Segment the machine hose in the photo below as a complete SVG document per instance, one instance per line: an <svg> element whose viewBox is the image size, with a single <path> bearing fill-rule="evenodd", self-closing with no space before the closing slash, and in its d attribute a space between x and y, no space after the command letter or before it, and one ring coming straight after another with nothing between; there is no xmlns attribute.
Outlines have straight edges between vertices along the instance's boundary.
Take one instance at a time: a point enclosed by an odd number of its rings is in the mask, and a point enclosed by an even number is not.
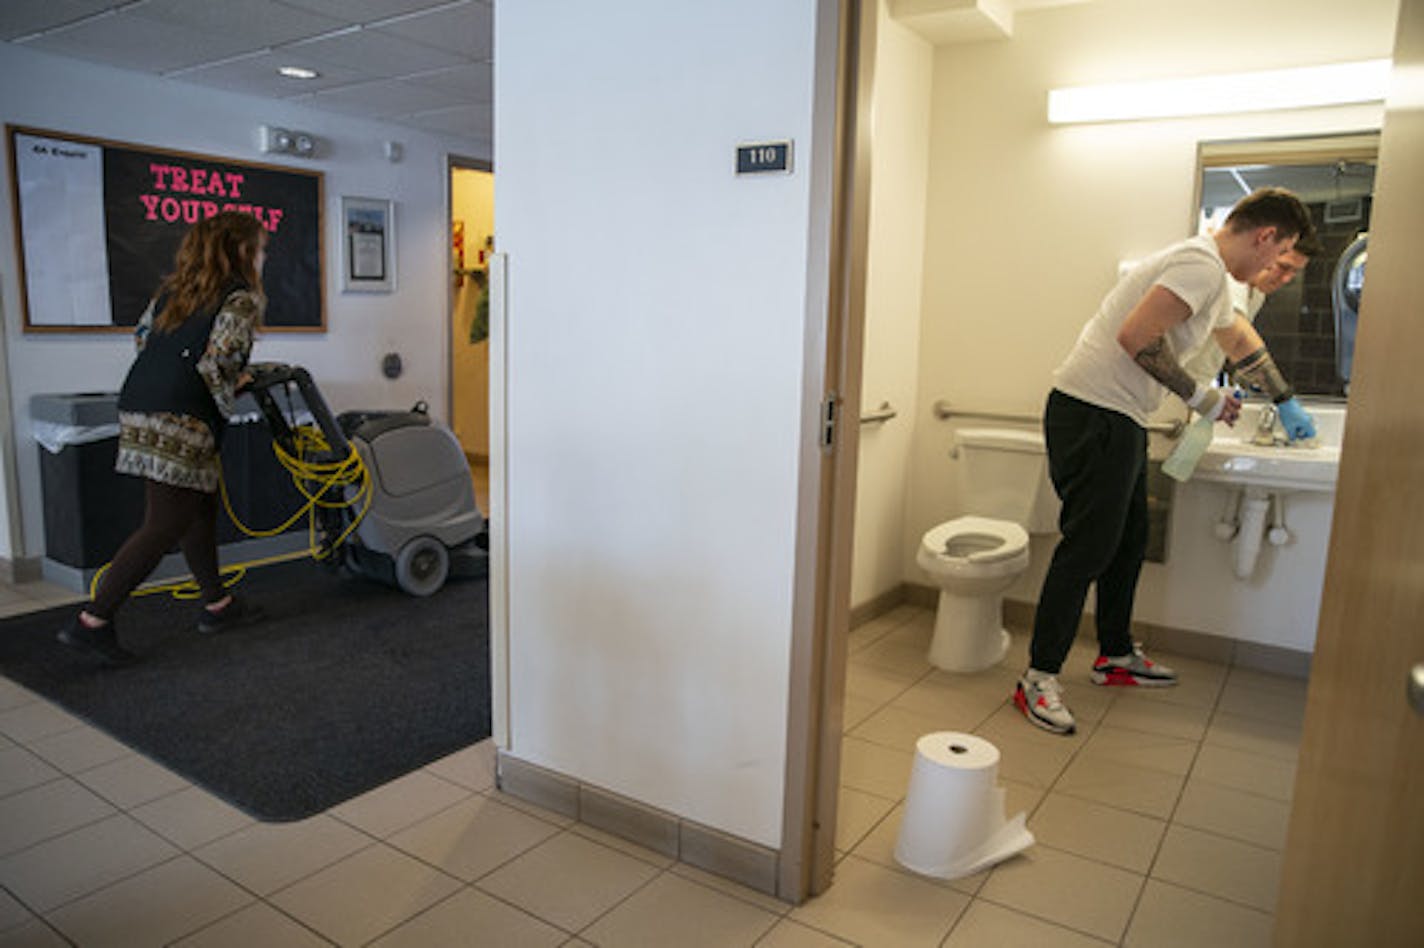
<svg viewBox="0 0 1424 948"><path fill-rule="evenodd" d="M331 453L329 444L318 428L309 424L293 428L296 453L289 453L277 441L272 442L274 454L306 501L295 513L278 526L268 529L255 529L244 524L233 510L224 479L219 475L219 490L224 508L234 525L246 536L265 539L283 533L302 517L308 516L308 549L228 565L220 571L224 587L230 588L242 581L248 568L309 557L319 561L330 557L356 529L370 508L374 493L370 472L352 444L345 459L334 461L310 461L309 456ZM350 509L359 503L360 509L340 535L324 547L317 540L317 509ZM202 592L190 575L183 579L143 586L131 594L137 596L169 591L176 599L197 599ZM111 564L107 563L94 572L88 594L93 600L101 577ZM355 492L348 497L344 488L357 485Z"/></svg>

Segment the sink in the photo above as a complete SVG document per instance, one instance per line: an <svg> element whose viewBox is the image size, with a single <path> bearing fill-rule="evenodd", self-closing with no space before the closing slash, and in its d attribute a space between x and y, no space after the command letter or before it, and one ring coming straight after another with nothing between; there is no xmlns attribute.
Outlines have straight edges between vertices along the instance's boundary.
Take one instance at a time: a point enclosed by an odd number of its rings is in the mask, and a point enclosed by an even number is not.
<svg viewBox="0 0 1424 948"><path fill-rule="evenodd" d="M1214 439L1202 457L1193 476L1198 480L1274 490L1289 490L1333 492L1336 486L1345 416L1344 407L1306 405L1316 422L1319 437L1314 447L1285 444L1262 446L1249 440L1256 431L1261 405L1249 402L1243 409L1241 418L1233 428L1218 423Z"/></svg>
<svg viewBox="0 0 1424 948"><path fill-rule="evenodd" d="M1333 492L1337 481L1340 455L1340 446L1328 445L1313 447L1254 445L1234 433L1230 436L1215 438L1201 459L1193 476L1199 480L1275 489Z"/></svg>

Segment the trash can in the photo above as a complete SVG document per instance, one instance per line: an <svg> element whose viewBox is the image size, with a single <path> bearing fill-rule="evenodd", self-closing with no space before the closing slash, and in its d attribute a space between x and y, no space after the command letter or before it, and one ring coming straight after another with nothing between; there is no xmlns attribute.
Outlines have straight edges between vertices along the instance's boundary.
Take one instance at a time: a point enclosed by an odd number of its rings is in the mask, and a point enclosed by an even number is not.
<svg viewBox="0 0 1424 948"><path fill-rule="evenodd" d="M113 469L118 441L117 393L36 394L31 397L31 428L41 446L40 461L46 558L82 570L96 568L109 560L124 540L140 523L143 511L143 488L141 480L119 476Z"/></svg>
<svg viewBox="0 0 1424 948"><path fill-rule="evenodd" d="M93 572L111 560L118 548L142 521L144 506L143 480L114 472L118 440L117 392L34 394L30 402L32 432L39 444L45 549L45 573L50 580L77 589L86 589ZM224 480L234 513L251 529L269 530L286 520L306 502L273 452L270 433L252 397L245 395L238 400L222 445ZM218 517L218 542L223 563L296 550L304 546L305 518L293 523L280 538L255 542L237 528L225 512ZM161 564L154 576L178 575L185 571L178 557ZM292 408L299 418L306 408L297 397Z"/></svg>

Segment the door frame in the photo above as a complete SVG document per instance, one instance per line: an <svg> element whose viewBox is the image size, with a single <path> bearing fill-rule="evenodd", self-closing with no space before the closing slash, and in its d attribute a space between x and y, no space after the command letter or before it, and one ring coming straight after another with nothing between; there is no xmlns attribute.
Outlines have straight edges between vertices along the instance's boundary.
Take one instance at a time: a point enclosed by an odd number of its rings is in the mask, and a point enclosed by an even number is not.
<svg viewBox="0 0 1424 948"><path fill-rule="evenodd" d="M447 152L444 187L444 202L446 213L445 233L448 239L454 220L453 195L453 175L457 169L493 173L493 163L488 160L475 158ZM454 369L455 353L450 341L453 337L455 313L455 292L453 281L446 279L447 298L445 327L446 331L445 340L446 347L445 360L446 373L445 400L446 416L454 421Z"/></svg>
<svg viewBox="0 0 1424 948"><path fill-rule="evenodd" d="M490 492L489 509L484 511L489 527L489 614L491 697L491 735L497 748L510 748L508 641L508 590L504 466L506 462L504 414L506 385L505 256L494 252L488 262L490 304L489 321L489 454ZM446 415L454 424L454 353L455 287L445 266L447 299L444 333L446 378L445 383ZM452 177L457 169L494 173L493 161L446 153L444 181L446 218L445 231L447 241L454 222Z"/></svg>
<svg viewBox="0 0 1424 948"><path fill-rule="evenodd" d="M458 169L462 171L481 171L494 175L494 162L481 158L473 158L446 152L446 178L444 182L446 209L446 239L449 239L450 230L454 225L454 172ZM446 417L454 422L454 347L449 343L454 337L454 295L454 281L447 279L446 284L446 398Z"/></svg>
<svg viewBox="0 0 1424 948"><path fill-rule="evenodd" d="M3 289L3 275L0 275L0 365L4 378L0 380L0 493L0 500L5 506L6 534L8 554L0 557L0 582L13 582L38 576L40 557L28 558L24 542L23 511L19 496L20 484L16 454L17 446L11 376L9 369Z"/></svg>
<svg viewBox="0 0 1424 948"><path fill-rule="evenodd" d="M879 0L821 0L817 6L817 61L815 127L831 140L813 142L813 153L831 155L830 165L812 180L806 364L797 540L797 563L792 624L782 841L776 889L780 898L797 904L828 889L833 877L849 623L863 338L868 257L873 85Z"/></svg>

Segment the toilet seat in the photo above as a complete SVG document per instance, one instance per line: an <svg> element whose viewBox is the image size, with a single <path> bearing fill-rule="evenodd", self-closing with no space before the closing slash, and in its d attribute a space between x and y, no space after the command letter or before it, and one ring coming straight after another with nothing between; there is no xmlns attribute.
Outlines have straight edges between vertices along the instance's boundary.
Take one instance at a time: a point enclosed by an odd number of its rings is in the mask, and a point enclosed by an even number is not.
<svg viewBox="0 0 1424 948"><path fill-rule="evenodd" d="M1029 536L1022 526L1011 521L978 516L966 516L935 526L925 533L915 560L939 588L934 632L927 655L931 664L946 671L973 673L1000 663L1007 651L1010 639L1002 623L1003 595L1030 564Z"/></svg>
<svg viewBox="0 0 1424 948"><path fill-rule="evenodd" d="M965 516L940 524L926 532L922 541L922 553L946 565L986 567L1019 557L1028 550L1029 538L1027 532L1018 524L1010 521L972 516Z"/></svg>

